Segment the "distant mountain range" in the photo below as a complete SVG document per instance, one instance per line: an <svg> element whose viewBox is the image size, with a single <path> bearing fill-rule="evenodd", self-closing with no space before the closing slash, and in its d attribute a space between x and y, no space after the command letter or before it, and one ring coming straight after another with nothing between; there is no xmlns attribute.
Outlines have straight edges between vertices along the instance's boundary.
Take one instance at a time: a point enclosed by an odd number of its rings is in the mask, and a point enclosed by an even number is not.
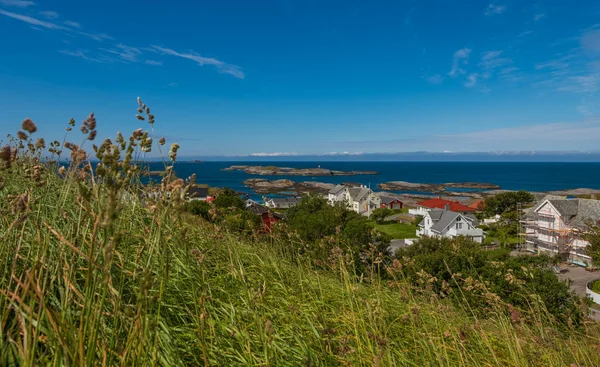
<svg viewBox="0 0 600 367"><path fill-rule="evenodd" d="M318 162L335 161L407 161L424 162L428 161L441 162L546 162L600 162L600 152L547 151L498 151L496 152L412 152L390 153L330 153L318 155L287 153L263 153L244 155L220 156L196 156L180 157L179 161L190 161L194 160L211 161L277 162L304 161Z"/></svg>

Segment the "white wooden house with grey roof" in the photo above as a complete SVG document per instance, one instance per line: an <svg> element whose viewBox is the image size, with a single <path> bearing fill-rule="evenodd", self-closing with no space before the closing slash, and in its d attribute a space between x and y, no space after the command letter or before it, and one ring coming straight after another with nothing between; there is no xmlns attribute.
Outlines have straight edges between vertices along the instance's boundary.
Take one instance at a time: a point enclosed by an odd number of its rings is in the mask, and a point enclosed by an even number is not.
<svg viewBox="0 0 600 367"><path fill-rule="evenodd" d="M475 217L470 214L464 214L451 211L447 207L443 209L431 209L427 211L419 225L416 233L418 237L426 236L433 237L440 237L455 238L461 236L469 237L474 241L478 243L483 243L485 235L482 229L477 228L478 223Z"/></svg>
<svg viewBox="0 0 600 367"><path fill-rule="evenodd" d="M346 204L349 210L352 210L362 215L369 216L376 209L381 207L381 198L375 194L372 190L364 186L356 187L349 187L342 185L337 185L328 192L328 200L331 205L333 205L338 202L341 202Z"/></svg>
<svg viewBox="0 0 600 367"><path fill-rule="evenodd" d="M597 225L600 218L600 201L589 199L568 199L558 196L549 195L545 197L526 213L522 222L525 228L525 237L527 249L534 252L552 255L560 255L565 260L583 266L592 265L591 257L587 255L586 248L590 243L582 237L591 225Z"/></svg>

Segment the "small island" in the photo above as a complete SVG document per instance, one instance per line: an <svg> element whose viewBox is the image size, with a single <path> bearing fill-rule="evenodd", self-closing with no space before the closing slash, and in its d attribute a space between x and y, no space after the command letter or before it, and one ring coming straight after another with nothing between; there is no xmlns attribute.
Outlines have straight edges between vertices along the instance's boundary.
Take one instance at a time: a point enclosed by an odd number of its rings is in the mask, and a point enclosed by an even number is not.
<svg viewBox="0 0 600 367"><path fill-rule="evenodd" d="M242 171L248 174L257 175L276 175L299 176L340 176L363 175L376 175L380 173L374 171L345 171L333 170L317 167L319 168L295 168L287 167L265 166L234 165L223 169L225 171Z"/></svg>
<svg viewBox="0 0 600 367"><path fill-rule="evenodd" d="M486 183L467 182L459 183L444 183L440 184L420 183L414 183L402 181L392 181L379 184L378 187L383 190L394 191L407 191L422 192L437 193L446 192L449 188L460 189L494 190L500 189L500 186L494 184Z"/></svg>
<svg viewBox="0 0 600 367"><path fill-rule="evenodd" d="M259 194L280 194L288 192L305 193L317 193L326 194L335 185L318 182L295 182L287 179L273 180L258 178L251 178L243 182L246 186L250 188L255 192Z"/></svg>

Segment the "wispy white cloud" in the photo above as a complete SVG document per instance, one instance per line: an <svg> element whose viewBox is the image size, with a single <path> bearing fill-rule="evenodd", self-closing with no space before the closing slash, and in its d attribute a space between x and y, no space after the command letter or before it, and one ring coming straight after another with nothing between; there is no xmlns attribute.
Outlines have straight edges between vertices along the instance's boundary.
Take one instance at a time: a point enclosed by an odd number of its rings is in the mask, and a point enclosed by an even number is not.
<svg viewBox="0 0 600 367"><path fill-rule="evenodd" d="M466 71L460 67L467 64L468 64L468 60L470 56L472 50L469 48L462 48L454 53L453 58L452 68L448 75L452 76L461 75L466 73Z"/></svg>
<svg viewBox="0 0 600 367"><path fill-rule="evenodd" d="M600 74L590 74L592 75L578 76L571 76L566 79L564 84L559 86L558 89L560 91L572 92L577 93L584 93L595 92L600 89Z"/></svg>
<svg viewBox="0 0 600 367"><path fill-rule="evenodd" d="M539 21L545 18L546 18L546 14L544 13L538 13L534 14L534 18L533 16L534 21Z"/></svg>
<svg viewBox="0 0 600 367"><path fill-rule="evenodd" d="M594 30L584 33L581 39L581 44L584 50L587 52L595 55L596 54L600 55L600 30Z"/></svg>
<svg viewBox="0 0 600 367"><path fill-rule="evenodd" d="M502 67L513 63L512 59L505 57L500 57L504 52L499 50L497 51L488 51L483 53L481 57L481 61L479 65L484 69L488 70L492 70L496 68Z"/></svg>
<svg viewBox="0 0 600 367"><path fill-rule="evenodd" d="M81 28L81 27L80 23L73 21L67 20L63 22L65 23L64 24L70 27L77 28Z"/></svg>
<svg viewBox="0 0 600 367"><path fill-rule="evenodd" d="M39 13L45 17L45 18L50 19L55 19L59 17L60 16L59 13L58 13L54 11L42 11Z"/></svg>
<svg viewBox="0 0 600 367"><path fill-rule="evenodd" d="M270 152L272 153L266 152L261 152L259 153L253 153L249 154L249 156L258 157L277 157L294 156L298 156L302 154L291 152Z"/></svg>
<svg viewBox="0 0 600 367"><path fill-rule="evenodd" d="M583 102L575 107L576 111L587 117L592 116L593 114L589 109L587 105L586 105L584 101L581 101Z"/></svg>
<svg viewBox="0 0 600 367"><path fill-rule="evenodd" d="M160 66L164 64L160 61L150 60L145 60L144 63L149 65L156 66Z"/></svg>
<svg viewBox="0 0 600 367"><path fill-rule="evenodd" d="M80 49L78 50L60 50L59 52L63 54L83 59L89 61L93 62L104 63L110 61L109 59L103 58L98 58L90 56L90 55L89 51Z"/></svg>
<svg viewBox="0 0 600 367"><path fill-rule="evenodd" d="M485 15L487 16L500 14L504 13L507 9L508 8L504 5L498 5L491 3L490 3L486 9L485 11Z"/></svg>
<svg viewBox="0 0 600 367"><path fill-rule="evenodd" d="M142 63L153 66L161 66L163 61L143 58L144 51L173 56L191 60L202 66L207 65L213 66L221 73L228 74L244 80L245 75L239 67L213 58L204 57L193 52L181 53L171 49L159 46L141 49L119 43L111 47L101 47L92 52L83 49L69 50L59 50L60 53L94 62L120 62L124 63L131 62ZM69 20L59 23L50 20L59 18L59 13L49 10L38 13L49 20L42 20L28 15L15 13L0 9L0 14L5 16L28 24L37 30L48 29L61 32L73 36L80 35L101 42L114 40L111 36L105 33L83 31L80 23ZM35 4L31 1L17 0L0 0L0 4L24 8Z"/></svg>
<svg viewBox="0 0 600 367"><path fill-rule="evenodd" d="M541 135L546 140L550 142L566 142L570 141L587 140L585 141L600 139L600 121L594 121L590 122L571 122L528 125L464 133L447 135L440 135L441 138L461 139L466 143L474 141L485 143L494 142L519 141L534 141L539 140ZM559 146L556 147L560 150Z"/></svg>
<svg viewBox="0 0 600 367"><path fill-rule="evenodd" d="M222 61L213 58L209 58L201 56L195 53L180 53L174 50L167 48L159 46L152 46L152 49L157 52L164 55L169 55L191 60L195 62L201 66L208 65L215 66L219 72L232 75L233 76L240 79L244 79L245 75L238 66L226 63Z"/></svg>
<svg viewBox="0 0 600 367"><path fill-rule="evenodd" d="M436 74L432 76L424 77L424 78L428 83L436 85L442 84L445 79L442 75L438 74Z"/></svg>
<svg viewBox="0 0 600 367"><path fill-rule="evenodd" d="M32 17L11 12L5 11L0 8L0 14L32 25L49 29L60 30L67 30L67 28L57 24L50 22L40 20Z"/></svg>
<svg viewBox="0 0 600 367"><path fill-rule="evenodd" d="M472 88L476 86L478 82L479 76L479 74L477 73L473 73L467 76L467 81L464 83L465 87L470 88Z"/></svg>
<svg viewBox="0 0 600 367"><path fill-rule="evenodd" d="M31 1L23 0L0 0L0 5L16 7L24 8L35 5L35 2Z"/></svg>
<svg viewBox="0 0 600 367"><path fill-rule="evenodd" d="M114 49L110 49L102 48L100 50L117 56L124 61L129 62L139 62L138 58L142 53L138 48L134 47L127 46L122 44L117 44Z"/></svg>
<svg viewBox="0 0 600 367"><path fill-rule="evenodd" d="M78 32L79 34L90 38L99 42L107 40L113 40L113 37L105 33L98 33L82 32Z"/></svg>

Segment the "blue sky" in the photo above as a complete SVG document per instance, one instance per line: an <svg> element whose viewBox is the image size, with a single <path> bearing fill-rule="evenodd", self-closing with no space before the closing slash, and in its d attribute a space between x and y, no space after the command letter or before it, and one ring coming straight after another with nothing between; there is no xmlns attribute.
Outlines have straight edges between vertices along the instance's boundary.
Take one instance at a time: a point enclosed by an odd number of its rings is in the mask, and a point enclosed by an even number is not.
<svg viewBox="0 0 600 367"><path fill-rule="evenodd" d="M141 96L157 116L156 133L182 145L182 156L230 155L274 155L407 152L411 151L458 152L541 150L600 151L600 1L503 0L499 1L257 1L72 1L0 0L0 138L16 132L23 117L33 118L45 138L62 140L67 121L73 116L79 123L93 110L98 118L99 139L146 126L135 118L136 97Z"/></svg>

